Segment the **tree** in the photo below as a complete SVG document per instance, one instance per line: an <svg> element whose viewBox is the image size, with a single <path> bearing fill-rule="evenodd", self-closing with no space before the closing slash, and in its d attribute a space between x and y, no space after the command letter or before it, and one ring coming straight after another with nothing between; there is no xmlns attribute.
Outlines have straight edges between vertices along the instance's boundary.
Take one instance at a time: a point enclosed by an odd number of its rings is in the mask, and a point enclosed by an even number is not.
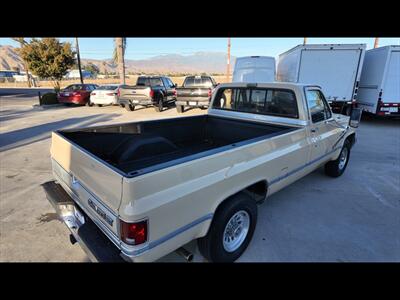
<svg viewBox="0 0 400 300"><path fill-rule="evenodd" d="M24 65L25 70L27 78L28 87L31 87L31 80L30 80L28 64L27 64L26 60L23 59ZM19 43L20 43L20 48L22 48L27 43L23 37L14 37L13 40Z"/></svg>
<svg viewBox="0 0 400 300"><path fill-rule="evenodd" d="M117 63L118 65L118 71L120 79L120 84L125 84L125 67L124 56L126 48L126 38L116 38L114 39L115 45L113 57L113 61Z"/></svg>
<svg viewBox="0 0 400 300"><path fill-rule="evenodd" d="M100 71L98 67L94 64L92 63L88 63L88 64L84 66L84 70L91 72L93 75L97 75Z"/></svg>
<svg viewBox="0 0 400 300"><path fill-rule="evenodd" d="M56 90L59 90L60 86L59 82L68 71L75 63L75 53L71 48L71 44L67 42L62 44L57 38L49 38L37 39L33 38L30 42L23 45L19 51L19 53L23 60L27 62L28 66L32 73L42 78L52 80Z"/></svg>

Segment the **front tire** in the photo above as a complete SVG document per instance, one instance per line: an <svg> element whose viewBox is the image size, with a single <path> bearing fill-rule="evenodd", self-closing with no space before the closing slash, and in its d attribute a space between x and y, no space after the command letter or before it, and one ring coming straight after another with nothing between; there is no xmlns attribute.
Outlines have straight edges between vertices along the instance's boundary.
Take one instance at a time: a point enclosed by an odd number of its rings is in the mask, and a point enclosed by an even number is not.
<svg viewBox="0 0 400 300"><path fill-rule="evenodd" d="M344 172L347 166L350 156L350 151L351 147L350 142L346 139L343 146L339 156L336 160L332 161L329 162L325 164L325 171L326 175L333 177L337 177L341 176Z"/></svg>
<svg viewBox="0 0 400 300"><path fill-rule="evenodd" d="M214 216L209 230L206 236L198 239L198 246L201 254L210 261L215 262L233 262L239 258L245 250L250 242L254 232L257 220L257 206L254 200L248 195L244 193L239 193L222 203L217 210Z"/></svg>

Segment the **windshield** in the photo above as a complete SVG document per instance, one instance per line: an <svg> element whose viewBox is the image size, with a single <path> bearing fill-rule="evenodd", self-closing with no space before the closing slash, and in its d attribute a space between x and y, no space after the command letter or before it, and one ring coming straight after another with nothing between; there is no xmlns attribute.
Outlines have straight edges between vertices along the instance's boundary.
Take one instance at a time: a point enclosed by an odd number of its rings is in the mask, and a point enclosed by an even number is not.
<svg viewBox="0 0 400 300"><path fill-rule="evenodd" d="M71 86L67 86L64 90L65 91L75 91L80 90L82 89L82 85L69 85Z"/></svg>
<svg viewBox="0 0 400 300"><path fill-rule="evenodd" d="M264 88L222 88L218 90L213 102L213 108L218 109L260 114L293 118L298 118L298 111L296 97L292 90Z"/></svg>

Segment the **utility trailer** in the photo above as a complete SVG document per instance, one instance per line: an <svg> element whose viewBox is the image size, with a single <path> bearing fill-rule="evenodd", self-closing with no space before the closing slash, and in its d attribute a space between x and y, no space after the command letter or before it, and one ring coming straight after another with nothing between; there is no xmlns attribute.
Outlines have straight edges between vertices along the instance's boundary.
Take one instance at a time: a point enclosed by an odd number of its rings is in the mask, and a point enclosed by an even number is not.
<svg viewBox="0 0 400 300"><path fill-rule="evenodd" d="M358 95L358 104L360 108L366 112L384 116L400 116L400 45L391 45L368 50L365 56L364 65L362 70Z"/></svg>
<svg viewBox="0 0 400 300"><path fill-rule="evenodd" d="M320 85L331 107L334 112L349 115L352 106L355 106L359 82L366 49L366 44L311 44L307 45L299 45L279 55L277 71L277 81L305 83L306 84L311 83Z"/></svg>

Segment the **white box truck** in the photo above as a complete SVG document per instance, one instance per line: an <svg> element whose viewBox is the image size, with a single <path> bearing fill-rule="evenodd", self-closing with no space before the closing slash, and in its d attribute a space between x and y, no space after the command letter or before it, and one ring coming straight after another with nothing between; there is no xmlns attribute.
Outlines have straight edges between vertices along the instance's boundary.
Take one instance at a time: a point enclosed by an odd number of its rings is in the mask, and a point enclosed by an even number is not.
<svg viewBox="0 0 400 300"><path fill-rule="evenodd" d="M258 83L263 83L274 82L276 78L276 65L274 57L264 56L248 56L236 58L234 69L232 82Z"/></svg>
<svg viewBox="0 0 400 300"><path fill-rule="evenodd" d="M366 44L311 44L307 45L299 45L279 55L277 71L277 80L285 82L311 83L319 85L322 89L326 97L334 112L346 114L350 113L351 106L355 105L358 87L366 48Z"/></svg>
<svg viewBox="0 0 400 300"><path fill-rule="evenodd" d="M396 45L386 46L368 50L365 55L364 65L362 70L357 102L360 108L367 112L379 115L387 116L400 115L400 46Z"/></svg>

